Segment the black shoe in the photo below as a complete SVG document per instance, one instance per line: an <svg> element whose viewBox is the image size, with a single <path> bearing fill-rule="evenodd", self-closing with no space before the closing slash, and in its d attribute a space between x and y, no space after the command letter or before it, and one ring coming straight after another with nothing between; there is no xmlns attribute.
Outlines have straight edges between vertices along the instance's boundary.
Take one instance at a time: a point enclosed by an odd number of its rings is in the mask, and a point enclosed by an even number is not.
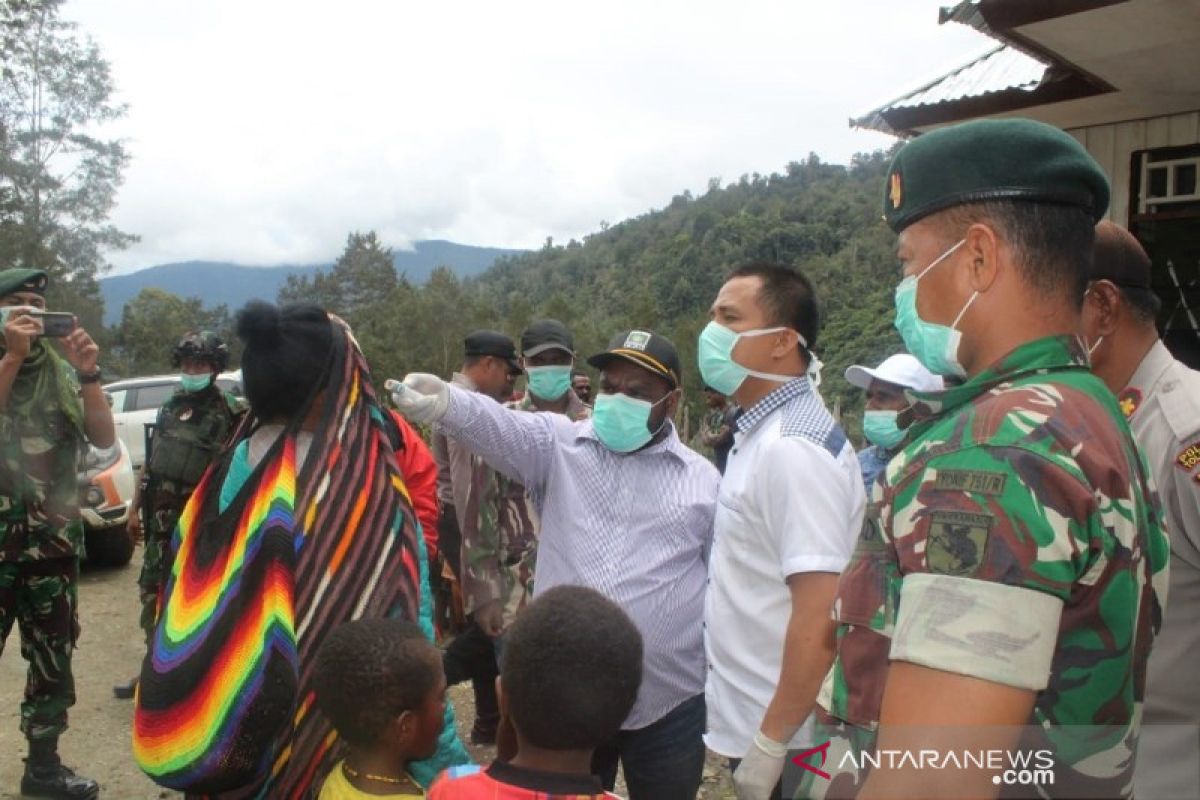
<svg viewBox="0 0 1200 800"><path fill-rule="evenodd" d="M111 688L115 698L124 700L133 698L138 684L138 679L136 676L127 683L115 685Z"/></svg>
<svg viewBox="0 0 1200 800"><path fill-rule="evenodd" d="M52 798L59 800L95 800L99 794L99 786L96 781L76 775L73 771L60 763L33 766L27 761L21 784L21 793L29 797Z"/></svg>

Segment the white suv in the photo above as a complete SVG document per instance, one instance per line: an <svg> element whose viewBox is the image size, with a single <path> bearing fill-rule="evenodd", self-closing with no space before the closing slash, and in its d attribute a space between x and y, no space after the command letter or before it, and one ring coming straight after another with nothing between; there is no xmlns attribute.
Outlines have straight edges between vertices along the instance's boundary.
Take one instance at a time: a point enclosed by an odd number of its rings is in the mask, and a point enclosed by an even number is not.
<svg viewBox="0 0 1200 800"><path fill-rule="evenodd" d="M159 410L180 386L179 375L164 375L115 381L104 386L104 390L110 397L117 436L126 446L135 472L142 466L145 454L145 425L155 423ZM238 396L242 396L242 375L240 370L218 374L217 381L218 386Z"/></svg>

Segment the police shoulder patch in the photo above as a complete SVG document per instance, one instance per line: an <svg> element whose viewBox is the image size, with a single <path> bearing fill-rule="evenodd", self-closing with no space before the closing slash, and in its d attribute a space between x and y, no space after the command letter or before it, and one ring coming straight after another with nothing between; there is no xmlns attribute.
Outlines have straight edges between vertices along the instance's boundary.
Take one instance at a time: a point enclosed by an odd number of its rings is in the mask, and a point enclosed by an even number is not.
<svg viewBox="0 0 1200 800"><path fill-rule="evenodd" d="M1196 442L1184 448L1177 456L1175 460L1176 465L1188 472L1190 472L1200 465L1200 442Z"/></svg>
<svg viewBox="0 0 1200 800"><path fill-rule="evenodd" d="M982 563L989 536L995 520L991 514L936 510L931 512L926 544L926 562L931 572L960 576L973 574Z"/></svg>
<svg viewBox="0 0 1200 800"><path fill-rule="evenodd" d="M1126 419L1131 418L1141 404L1143 396L1141 390L1135 387L1127 387L1118 396L1118 403L1120 408Z"/></svg>

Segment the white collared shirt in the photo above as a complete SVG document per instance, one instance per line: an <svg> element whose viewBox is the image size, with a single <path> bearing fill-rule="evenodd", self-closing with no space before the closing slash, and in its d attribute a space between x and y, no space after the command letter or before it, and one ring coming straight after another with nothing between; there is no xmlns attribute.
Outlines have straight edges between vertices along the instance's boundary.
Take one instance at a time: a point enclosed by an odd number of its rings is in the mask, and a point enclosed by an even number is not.
<svg viewBox="0 0 1200 800"><path fill-rule="evenodd" d="M806 378L798 378L776 389L741 417L720 489L708 593L705 605L708 727L705 744L716 753L733 758L745 757L780 680L785 635L791 618L792 600L786 581L790 575L806 572L840 573L850 558L861 527L866 495L854 450ZM803 725L791 742L793 747L811 746L812 720Z"/></svg>

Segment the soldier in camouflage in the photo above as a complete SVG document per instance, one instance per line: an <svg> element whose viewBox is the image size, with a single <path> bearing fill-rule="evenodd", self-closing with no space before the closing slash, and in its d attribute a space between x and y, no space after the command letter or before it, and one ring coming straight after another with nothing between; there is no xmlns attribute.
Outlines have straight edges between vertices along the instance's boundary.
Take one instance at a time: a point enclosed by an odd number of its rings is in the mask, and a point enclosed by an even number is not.
<svg viewBox="0 0 1200 800"><path fill-rule="evenodd" d="M897 325L910 352L935 373L967 380L941 393L908 392L913 405L899 419L907 435L874 490L857 548L840 581L836 602L837 657L818 697L818 737L829 746L804 758L799 796L972 796L1029 796L1030 788L1004 787L990 764L923 770L917 760L868 762L862 754L996 750L1053 752L1053 784L1036 790L1047 796L1130 797L1150 648L1163 613L1168 548L1151 478L1113 396L1091 372L1077 336L1095 222L1106 210L1109 190L1101 169L1072 137L1056 129L1026 120L983 120L926 133L902 148L889 168L884 217L899 235L898 254L905 277L896 291Z"/></svg>
<svg viewBox="0 0 1200 800"><path fill-rule="evenodd" d="M476 522L464 528L462 544L463 588L466 609L489 635L499 636L531 598L536 560L538 520L534 505L521 484L488 467L479 457L473 456L474 478L468 498L467 516ZM527 390L521 400L507 404L509 408L531 412L561 413L574 421L589 418L591 411L576 395L571 386L571 377L575 356L572 337L565 325L555 320L540 320L532 323L521 336L521 365L527 377Z"/></svg>
<svg viewBox="0 0 1200 800"><path fill-rule="evenodd" d="M216 376L228 365L228 347L215 333L208 331L186 333L172 352L172 364L181 370L181 386L159 411L155 425L152 446L142 470L133 507L143 509L146 515L142 569L138 580L142 609L140 621L149 648L156 624L159 599L170 571L170 540L179 516L204 472L230 438L244 409L242 402L216 385ZM128 531L135 541L142 538L142 521L136 512L129 516ZM114 695L121 699L132 698L137 678L128 683L113 687Z"/></svg>
<svg viewBox="0 0 1200 800"><path fill-rule="evenodd" d="M77 469L87 442L109 452L116 444L112 414L100 385L99 348L81 327L61 339L63 355L45 341L37 314L46 308L47 273L39 270L13 269L0 271L0 309L4 335L0 353L0 652L15 622L19 627L22 654L29 663L20 727L30 744L20 791L26 796L90 800L98 795L98 783L74 774L58 757L57 741L67 727L68 710L76 700L71 658L78 638L77 579L84 544L78 505Z"/></svg>
<svg viewBox="0 0 1200 800"><path fill-rule="evenodd" d="M470 621L465 630L456 636L444 651L443 666L450 686L469 679L473 683L476 717L470 736L472 744L495 744L500 717L494 684L498 673L494 639L503 625L500 603L490 603L490 583L475 581L472 592L466 589L467 559L481 540L517 542L516 536L499 537L498 527L524 526L524 488L508 483L457 441L448 439L435 426L432 450L438 463L439 483L444 483L450 502L443 505L443 515L452 517L457 541L446 540L443 549L457 548L456 555L461 556L459 578L464 583L463 602ZM454 374L453 384L481 393L501 404L511 398L516 377L521 373L512 338L496 331L474 331L464 339L464 360L461 371ZM511 556L508 548L493 547L490 552L515 567L523 551L515 547ZM475 576L484 570L485 555L476 551ZM508 515L501 506L500 499L518 501L509 506L518 516Z"/></svg>

